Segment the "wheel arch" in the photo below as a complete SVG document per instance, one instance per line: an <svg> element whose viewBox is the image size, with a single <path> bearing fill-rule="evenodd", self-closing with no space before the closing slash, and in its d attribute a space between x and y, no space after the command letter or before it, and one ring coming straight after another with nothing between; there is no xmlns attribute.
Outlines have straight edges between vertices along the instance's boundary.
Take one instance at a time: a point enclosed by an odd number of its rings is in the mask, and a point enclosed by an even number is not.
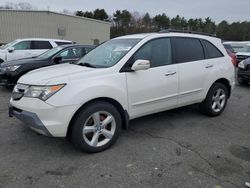
<svg viewBox="0 0 250 188"><path fill-rule="evenodd" d="M91 100L83 104L74 114L70 121L67 131L67 137L70 136L71 131L73 122L74 122L75 118L81 110L85 109L84 108L92 103L99 101L103 101L107 102L111 104L115 107L116 107L120 114L122 119L122 127L123 129L127 129L128 128L129 116L127 110L125 110L119 102L114 99L106 97L100 97Z"/></svg>
<svg viewBox="0 0 250 188"><path fill-rule="evenodd" d="M221 83L225 85L227 89L228 93L228 98L230 98L231 94L231 89L232 85L231 87L229 80L225 78L219 78L221 79L217 79L211 86L208 91L209 91L212 86L216 83Z"/></svg>

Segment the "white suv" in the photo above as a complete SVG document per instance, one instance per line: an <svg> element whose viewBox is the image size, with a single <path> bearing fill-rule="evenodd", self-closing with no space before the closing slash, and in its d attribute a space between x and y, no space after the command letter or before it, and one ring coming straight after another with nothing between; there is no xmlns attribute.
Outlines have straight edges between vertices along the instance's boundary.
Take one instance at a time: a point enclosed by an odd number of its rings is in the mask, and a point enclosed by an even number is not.
<svg viewBox="0 0 250 188"><path fill-rule="evenodd" d="M53 39L33 38L27 38L25 39L18 39L0 47L0 63L7 61L25 58L34 57L32 56L37 56L54 47L65 44L71 44L74 42L70 41L57 39Z"/></svg>
<svg viewBox="0 0 250 188"><path fill-rule="evenodd" d="M165 33L142 34L119 37L108 41L99 46L76 63L56 65L48 68L44 68L30 72L19 79L11 97L9 110L10 116L14 115L32 129L42 134L55 137L64 137L69 136L74 144L83 151L90 152L98 152L106 149L114 143L120 132L121 128L127 128L129 120L143 116L191 104L200 104L201 111L210 116L216 116L222 113L225 108L235 83L234 76L234 67L231 60L221 42L218 38L200 35L169 32Z"/></svg>

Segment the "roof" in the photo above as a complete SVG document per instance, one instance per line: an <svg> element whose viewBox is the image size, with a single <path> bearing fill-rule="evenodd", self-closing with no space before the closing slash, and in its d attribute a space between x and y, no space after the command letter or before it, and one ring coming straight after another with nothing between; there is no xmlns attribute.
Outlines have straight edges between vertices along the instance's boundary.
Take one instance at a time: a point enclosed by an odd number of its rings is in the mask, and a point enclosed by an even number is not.
<svg viewBox="0 0 250 188"><path fill-rule="evenodd" d="M60 39L56 39L46 38L22 38L18 39L15 40L21 41L20 40L24 41L29 40L44 41L44 40L49 41L64 42L71 42L72 44L72 41Z"/></svg>
<svg viewBox="0 0 250 188"><path fill-rule="evenodd" d="M191 37L205 39L216 39L220 40L219 38L212 36L203 35L199 34L186 33L176 32L168 32L166 33L148 33L136 34L128 35L115 38L118 39L127 39L131 38L136 39L141 39L152 36L152 37L156 36L160 37L161 36L170 36L174 37L172 36L181 37Z"/></svg>
<svg viewBox="0 0 250 188"><path fill-rule="evenodd" d="M94 48L97 46L93 45L89 45L77 44L67 44L63 45L59 45L62 47L66 47L64 48L69 47L89 47Z"/></svg>
<svg viewBox="0 0 250 188"><path fill-rule="evenodd" d="M1 11L16 12L24 12L37 13L35 12L50 14L55 14L63 16L73 17L74 18L86 20L100 23L105 24L106 24L110 25L111 23L109 22L98 20L90 18L83 17L72 15L65 14L57 12L45 10L22 10L6 9L0 9L0 13Z"/></svg>

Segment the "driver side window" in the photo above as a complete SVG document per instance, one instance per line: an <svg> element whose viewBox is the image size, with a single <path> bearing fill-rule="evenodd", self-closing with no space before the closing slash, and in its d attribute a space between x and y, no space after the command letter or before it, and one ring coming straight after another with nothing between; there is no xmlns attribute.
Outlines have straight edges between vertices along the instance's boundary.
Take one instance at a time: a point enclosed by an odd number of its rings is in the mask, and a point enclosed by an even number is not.
<svg viewBox="0 0 250 188"><path fill-rule="evenodd" d="M30 50L31 48L31 41L24 41L20 42L16 44L13 46L15 50Z"/></svg>
<svg viewBox="0 0 250 188"><path fill-rule="evenodd" d="M62 52L57 56L62 57L63 60L72 59L79 58L79 53L76 52L78 52L76 48L69 48L71 49L67 49Z"/></svg>
<svg viewBox="0 0 250 188"><path fill-rule="evenodd" d="M133 62L134 60L134 62L139 59L145 60L149 60L151 64L151 68L156 67L168 65L172 63L171 41L170 39L171 38L160 38L148 42L134 54Z"/></svg>

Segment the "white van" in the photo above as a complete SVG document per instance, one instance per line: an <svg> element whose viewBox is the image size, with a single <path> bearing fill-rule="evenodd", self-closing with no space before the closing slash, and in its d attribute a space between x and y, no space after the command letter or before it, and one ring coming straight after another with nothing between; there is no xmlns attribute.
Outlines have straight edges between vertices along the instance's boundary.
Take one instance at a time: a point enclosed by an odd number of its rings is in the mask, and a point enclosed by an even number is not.
<svg viewBox="0 0 250 188"><path fill-rule="evenodd" d="M25 58L34 57L32 56L37 56L54 47L61 45L68 44L72 44L73 42L71 41L55 39L34 38L27 38L25 39L18 39L7 44L1 47L0 48L0 63L7 61Z"/></svg>

